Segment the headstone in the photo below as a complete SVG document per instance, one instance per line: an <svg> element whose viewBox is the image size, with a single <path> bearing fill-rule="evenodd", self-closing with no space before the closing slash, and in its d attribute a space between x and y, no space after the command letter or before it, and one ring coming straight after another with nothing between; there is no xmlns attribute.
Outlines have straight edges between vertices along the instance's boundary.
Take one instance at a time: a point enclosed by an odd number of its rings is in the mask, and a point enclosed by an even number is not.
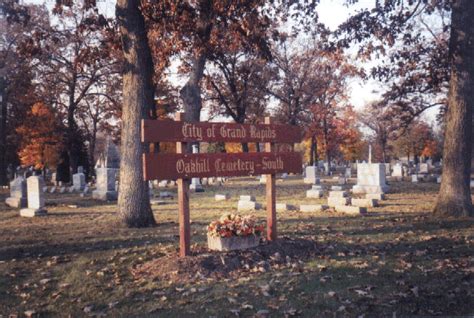
<svg viewBox="0 0 474 318"><path fill-rule="evenodd" d="M398 163L394 165L393 168L391 175L392 177L396 177L399 178L403 177L403 166L399 163Z"/></svg>
<svg viewBox="0 0 474 318"><path fill-rule="evenodd" d="M442 176L438 176L437 179L437 183L440 184L442 180Z"/></svg>
<svg viewBox="0 0 474 318"><path fill-rule="evenodd" d="M345 178L351 178L352 176L352 169L350 167L346 167L348 168L345 168L345 172L344 174Z"/></svg>
<svg viewBox="0 0 474 318"><path fill-rule="evenodd" d="M309 190L307 190L306 195L307 198L321 198L323 195L323 190L321 186L319 185L312 185L312 188Z"/></svg>
<svg viewBox="0 0 474 318"><path fill-rule="evenodd" d="M85 177L84 173L80 172L73 174L73 192L74 190L78 191L82 191L84 188L86 183L85 181Z"/></svg>
<svg viewBox="0 0 474 318"><path fill-rule="evenodd" d="M200 179L198 178L193 178L192 177L191 182L189 189L190 191L199 192L203 192L205 191L200 182ZM195 154L199 153L199 147L197 144L193 144L192 147L192 153Z"/></svg>
<svg viewBox="0 0 474 318"><path fill-rule="evenodd" d="M305 168L305 174L304 183L309 184L319 184L320 181L318 177L317 176L317 167L315 166L309 166Z"/></svg>
<svg viewBox="0 0 474 318"><path fill-rule="evenodd" d="M282 173L280 177L282 179L287 179L288 177L288 173Z"/></svg>
<svg viewBox="0 0 474 318"><path fill-rule="evenodd" d="M296 207L293 205L288 204L284 203L276 203L276 208L277 212L281 212L288 211L296 210Z"/></svg>
<svg viewBox="0 0 474 318"><path fill-rule="evenodd" d="M73 193L74 192L76 188L73 186L70 187L66 190L70 193Z"/></svg>
<svg viewBox="0 0 474 318"><path fill-rule="evenodd" d="M53 188L52 186L49 192L50 193L55 193L57 188L55 187L57 186L53 186Z"/></svg>
<svg viewBox="0 0 474 318"><path fill-rule="evenodd" d="M413 174L411 177L412 184L413 183L418 183L419 179L418 181L418 176L417 174Z"/></svg>
<svg viewBox="0 0 474 318"><path fill-rule="evenodd" d="M352 189L353 193L383 193L387 191L388 187L385 181L385 165L377 163L359 163L357 166L357 183Z"/></svg>
<svg viewBox="0 0 474 318"><path fill-rule="evenodd" d="M44 179L40 176L32 176L27 179L27 193L28 207L20 210L20 216L29 217L39 216L46 215L47 211L44 207L45 207L44 195L42 189L44 185Z"/></svg>
<svg viewBox="0 0 474 318"><path fill-rule="evenodd" d="M52 175L51 180L54 186L57 186L57 173L56 172L52 173Z"/></svg>
<svg viewBox="0 0 474 318"><path fill-rule="evenodd" d="M328 206L333 207L337 206L338 205L346 205L350 204L350 199L347 192L342 190L342 188L337 188L334 186L332 187L340 190L333 190L329 191L328 202Z"/></svg>
<svg viewBox="0 0 474 318"><path fill-rule="evenodd" d="M5 201L6 204L11 207L18 208L23 208L27 206L27 187L26 180L22 177L18 177L11 181L10 184L10 197L8 197Z"/></svg>
<svg viewBox="0 0 474 318"><path fill-rule="evenodd" d="M340 198L345 198L349 196L347 192L345 191L330 191L329 193L329 197Z"/></svg>
<svg viewBox="0 0 474 318"><path fill-rule="evenodd" d="M330 166L328 162L325 162L324 165L324 171L325 175L330 175L331 171L330 170Z"/></svg>
<svg viewBox="0 0 474 318"><path fill-rule="evenodd" d="M419 166L419 173L422 174L428 174L429 172L429 167L427 163L420 163Z"/></svg>
<svg viewBox="0 0 474 318"><path fill-rule="evenodd" d="M391 174L391 167L390 163L385 163L385 172L386 176L390 176Z"/></svg>
<svg viewBox="0 0 474 318"><path fill-rule="evenodd" d="M249 195L240 195L240 196L239 200L242 201L254 201L255 203L256 199L255 196Z"/></svg>
<svg viewBox="0 0 474 318"><path fill-rule="evenodd" d="M215 201L224 201L230 199L230 195L226 193L227 194L215 194Z"/></svg>
<svg viewBox="0 0 474 318"><path fill-rule="evenodd" d="M62 193L60 194L65 193L66 189L67 188L63 186L59 189L59 193Z"/></svg>
<svg viewBox="0 0 474 318"><path fill-rule="evenodd" d="M238 208L237 206L238 211L246 211L257 210L261 208L261 206L260 204L253 201L238 201Z"/></svg>
<svg viewBox="0 0 474 318"><path fill-rule="evenodd" d="M92 198L107 201L113 201L117 200L118 194L117 190L116 177L120 164L120 158L116 146L109 140L107 140L105 152L101 154L98 160L95 168L96 174L96 190L92 192Z"/></svg>
<svg viewBox="0 0 474 318"><path fill-rule="evenodd" d="M347 193L345 197L344 191L332 191L329 193L328 202L328 206L332 207L344 205L350 205L351 200L347 195Z"/></svg>
<svg viewBox="0 0 474 318"><path fill-rule="evenodd" d="M257 210L261 208L261 204L257 203L255 197L251 195L241 195L237 207L238 211L242 211Z"/></svg>
<svg viewBox="0 0 474 318"><path fill-rule="evenodd" d="M266 175L261 175L259 179L259 183L262 184L266 184L266 179L267 181Z"/></svg>

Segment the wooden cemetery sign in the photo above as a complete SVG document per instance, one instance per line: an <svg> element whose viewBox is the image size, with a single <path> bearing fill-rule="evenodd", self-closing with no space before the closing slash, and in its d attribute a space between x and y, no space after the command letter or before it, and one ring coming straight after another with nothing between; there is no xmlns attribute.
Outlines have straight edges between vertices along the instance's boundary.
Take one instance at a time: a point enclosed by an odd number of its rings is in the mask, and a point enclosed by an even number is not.
<svg viewBox="0 0 474 318"><path fill-rule="evenodd" d="M206 123L208 122L190 123L183 122L184 114L178 112L176 121L166 120L142 120L142 142L150 143L161 142L177 142L176 154L147 153L143 154L144 180L161 179L177 179L178 189L179 222L180 234L180 256L187 256L190 252L189 192L189 182L192 177L242 176L266 175L267 239L271 241L277 239L276 217L275 174L284 172L291 173L302 173L302 160L300 154L293 152L287 152L275 153L273 147L274 143L296 143L302 140L302 130L298 127L271 123L271 118L265 117L265 124ZM186 142L265 142L265 152L255 153L230 153L196 154L186 153Z"/></svg>

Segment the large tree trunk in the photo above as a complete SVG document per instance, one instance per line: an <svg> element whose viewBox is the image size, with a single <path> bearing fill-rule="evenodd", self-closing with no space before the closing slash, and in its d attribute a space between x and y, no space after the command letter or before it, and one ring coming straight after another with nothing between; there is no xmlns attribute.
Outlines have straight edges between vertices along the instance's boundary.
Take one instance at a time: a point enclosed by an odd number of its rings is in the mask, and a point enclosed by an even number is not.
<svg viewBox="0 0 474 318"><path fill-rule="evenodd" d="M148 118L148 110L154 101L154 92L152 78L153 64L145 27L144 19L139 8L140 0L118 0L116 7L116 16L119 23L125 62L123 73L123 97L122 120L121 149L120 182L118 204L120 218L127 227L142 227L154 225L155 221L150 205L148 184L143 179L142 154L146 149L141 142L140 133L141 119Z"/></svg>
<svg viewBox="0 0 474 318"><path fill-rule="evenodd" d="M203 74L207 57L205 50L203 50L195 56L192 61L191 73L187 82L180 92L180 96L182 100L184 105L185 115L185 120L191 122L200 122L200 113L202 108L201 89L200 84Z"/></svg>
<svg viewBox="0 0 474 318"><path fill-rule="evenodd" d="M314 166L317 159L317 141L316 136L312 136L311 138L310 155L310 162L309 164L310 166Z"/></svg>
<svg viewBox="0 0 474 318"><path fill-rule="evenodd" d="M451 71L447 116L446 121L445 140L443 152L443 170L441 186L434 212L436 215L449 216L473 216L472 204L470 190L470 168L471 162L470 157L472 144L472 109L474 105L474 25L471 20L474 15L474 2L470 0L455 0L452 5L451 34L449 45L449 55L451 66Z"/></svg>
<svg viewBox="0 0 474 318"><path fill-rule="evenodd" d="M6 129L7 121L7 98L5 93L6 91L6 80L0 76L0 95L2 99L0 102L0 185L7 185L8 183L7 173L6 150L6 141L7 127Z"/></svg>

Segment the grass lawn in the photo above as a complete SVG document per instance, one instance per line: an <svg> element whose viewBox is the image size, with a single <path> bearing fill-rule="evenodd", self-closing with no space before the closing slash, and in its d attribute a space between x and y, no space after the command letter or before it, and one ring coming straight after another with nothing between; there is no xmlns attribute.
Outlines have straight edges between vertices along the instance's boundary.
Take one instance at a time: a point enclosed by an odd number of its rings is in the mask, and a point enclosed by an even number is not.
<svg viewBox="0 0 474 318"><path fill-rule="evenodd" d="M206 192L191 195L192 250L195 255L183 260L177 259L178 235L178 221L176 197L153 207L158 226L144 229L129 229L119 226L116 221L116 206L71 194L47 194L48 217L20 218L17 210L7 208L3 202L7 195L6 189L0 195L0 317L17 316L106 316L215 317L256 316L346 317L456 316L474 314L474 239L474 219L437 219L430 215L439 186L432 183L391 182L391 191L379 207L370 209L367 216L348 216L330 211L322 213L278 212L279 244L264 243L258 249L243 252L211 253L206 250L205 226L225 212L235 212L239 194L256 194L258 202L265 203L263 186L254 179L240 178L231 180L223 186L205 186ZM277 201L291 204L324 203L326 199L305 199L305 191L310 187L294 176L282 182L277 181ZM231 200L214 202L214 193L231 193ZM265 209L254 213L260 220L265 221ZM176 193L176 187L165 190Z"/></svg>

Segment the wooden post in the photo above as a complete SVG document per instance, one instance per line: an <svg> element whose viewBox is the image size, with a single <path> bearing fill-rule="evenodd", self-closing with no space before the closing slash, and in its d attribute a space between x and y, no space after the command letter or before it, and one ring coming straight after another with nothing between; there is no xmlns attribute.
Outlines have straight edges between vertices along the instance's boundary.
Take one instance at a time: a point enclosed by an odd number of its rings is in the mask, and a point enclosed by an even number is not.
<svg viewBox="0 0 474 318"><path fill-rule="evenodd" d="M275 241L277 238L277 230L276 207L276 201L275 178L275 174L266 175L266 195L267 217L267 241ZM272 152L274 147L274 143L266 142L265 145L265 152ZM271 124L273 120L271 117L265 117L265 124Z"/></svg>
<svg viewBox="0 0 474 318"><path fill-rule="evenodd" d="M180 257L184 257L190 255L190 237L191 233L190 228L190 222L189 199L189 179L184 179L181 178L177 179L178 197L179 228L180 245L179 254L180 252ZM176 142L176 153L186 153L186 143L182 142ZM185 116L184 117L184 113L176 113L176 121L183 121Z"/></svg>

